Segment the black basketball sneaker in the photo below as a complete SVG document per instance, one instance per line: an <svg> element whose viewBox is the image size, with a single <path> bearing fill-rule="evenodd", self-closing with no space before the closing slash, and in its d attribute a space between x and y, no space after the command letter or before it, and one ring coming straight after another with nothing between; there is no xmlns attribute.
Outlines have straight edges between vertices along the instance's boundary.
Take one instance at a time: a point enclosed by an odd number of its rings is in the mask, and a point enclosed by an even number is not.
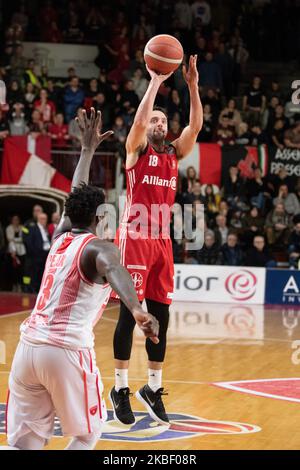
<svg viewBox="0 0 300 470"><path fill-rule="evenodd" d="M162 399L162 396L168 394L163 392L163 388L159 389L154 393L148 384L135 393L136 397L146 408L150 416L156 421L161 424L165 425L169 425L169 420L167 415L165 409Z"/></svg>
<svg viewBox="0 0 300 470"><path fill-rule="evenodd" d="M129 397L132 395L128 387L120 389L118 392L115 389L115 387L113 387L109 394L109 398L111 402L113 409L114 419L121 423L121 424L130 425L135 423L135 418L131 408Z"/></svg>

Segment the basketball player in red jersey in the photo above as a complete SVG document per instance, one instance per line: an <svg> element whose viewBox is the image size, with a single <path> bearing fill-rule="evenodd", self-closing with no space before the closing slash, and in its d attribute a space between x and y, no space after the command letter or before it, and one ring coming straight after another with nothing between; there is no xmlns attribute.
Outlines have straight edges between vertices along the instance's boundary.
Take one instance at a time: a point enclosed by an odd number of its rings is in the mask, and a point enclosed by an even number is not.
<svg viewBox="0 0 300 470"><path fill-rule="evenodd" d="M190 109L189 124L184 129L180 137L169 145L165 143L167 132L167 116L163 111L153 108L157 92L161 84L171 75L159 75L148 69L151 79L147 90L140 104L126 142L126 153L127 198L123 220L119 228L116 239L121 252L121 261L131 274L140 301L146 300L147 308L158 319L160 327L159 344L155 345L146 339L146 349L148 357L148 384L141 388L136 394L137 399L144 405L153 419L162 424L169 422L162 400L163 391L162 384L162 369L166 348L166 339L169 317L169 306L172 300L174 268L173 263L172 244L168 234L170 210L175 201L178 172L178 161L191 152L203 123L203 112L198 89L197 56L190 56L188 72L183 66L183 74L189 90L190 100ZM129 400L128 371L135 320L121 299L120 314L114 337L115 377L115 385L111 391L109 397L114 409L114 418L125 424L132 424L135 420ZM134 204L142 204L147 210L147 215L140 224L141 230L139 236L131 236L136 230L137 215ZM169 216L167 222L162 222L162 216L151 214L152 205L163 205Z"/></svg>
<svg viewBox="0 0 300 470"><path fill-rule="evenodd" d="M55 414L59 417L64 435L73 437L66 450L92 450L100 436L103 423L107 416L105 404L102 398L103 387L100 374L95 361L93 327L100 317L114 288L146 336L158 343L158 323L156 319L141 309L130 275L120 263L120 252L114 244L100 240L96 235L98 220L97 209L104 201L103 190L87 185L92 157L98 145L113 132L101 133L101 115L92 108L90 120L82 110L78 118L82 146L81 155L72 182L72 191L65 203L65 211L54 235L54 241L47 259L41 287L31 316L21 325L21 338L15 354L9 379L10 392L7 403L7 433L8 445L4 448L14 450L41 450L53 433Z"/></svg>

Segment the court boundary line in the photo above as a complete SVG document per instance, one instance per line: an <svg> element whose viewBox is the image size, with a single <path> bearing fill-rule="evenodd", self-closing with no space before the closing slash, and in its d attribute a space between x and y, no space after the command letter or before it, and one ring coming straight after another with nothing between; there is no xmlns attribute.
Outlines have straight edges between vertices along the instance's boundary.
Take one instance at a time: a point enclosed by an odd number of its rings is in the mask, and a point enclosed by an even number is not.
<svg viewBox="0 0 300 470"><path fill-rule="evenodd" d="M262 392L248 389L240 387L234 384L250 383L265 382L282 381L286 381L291 380L300 381L300 377L288 377L286 378L275 378L261 379L257 379L234 381L216 382L212 382L211 385L216 387L221 388L228 390L240 392L241 393L253 395L257 397L264 397L268 398L277 399L294 403L300 403L300 398L295 398L278 395L271 393Z"/></svg>

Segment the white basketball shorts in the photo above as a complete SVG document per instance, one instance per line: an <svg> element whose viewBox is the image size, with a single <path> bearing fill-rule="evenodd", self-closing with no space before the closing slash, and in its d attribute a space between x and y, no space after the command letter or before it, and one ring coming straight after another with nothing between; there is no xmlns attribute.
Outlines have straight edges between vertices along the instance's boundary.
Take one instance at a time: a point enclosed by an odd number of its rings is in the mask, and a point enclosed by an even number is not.
<svg viewBox="0 0 300 470"><path fill-rule="evenodd" d="M20 437L32 431L47 440L51 438L54 428L54 417L58 415L64 436L80 436L98 432L100 439L103 422L107 419L107 414L105 402L102 396L103 388L100 374L96 365L94 351L85 349L80 351L68 350L49 345L31 345L20 341L16 350L9 379L9 390L7 408L7 437L9 445L13 446Z"/></svg>

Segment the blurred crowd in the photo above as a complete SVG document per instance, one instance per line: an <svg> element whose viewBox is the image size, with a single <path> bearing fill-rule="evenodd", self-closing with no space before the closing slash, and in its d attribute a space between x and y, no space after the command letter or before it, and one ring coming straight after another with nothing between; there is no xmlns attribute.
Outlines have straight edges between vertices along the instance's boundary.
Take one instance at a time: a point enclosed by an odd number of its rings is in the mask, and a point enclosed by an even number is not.
<svg viewBox="0 0 300 470"><path fill-rule="evenodd" d="M148 77L143 58L143 48L151 36L161 33L173 34L182 42L186 56L197 53L200 78L200 89L204 110L204 126L198 137L199 142L217 142L221 145L231 144L256 145L262 143L300 148L299 107L291 103L291 91L282 88L276 80L267 83L260 75L252 78L248 85L241 83L249 57L255 61L258 49L264 60L268 59L268 52L277 50L276 60L283 58L299 58L300 33L291 29L300 14L299 1L271 2L264 0L248 2L223 1L215 2L180 0L175 2L151 0L142 2L121 0L96 2L88 1L47 1L41 2L17 2L4 33L0 62L0 76L7 84L9 109L0 111L0 140L8 135L47 134L52 138L54 147L78 146L76 125L74 118L79 108L93 106L102 111L104 129L113 128L115 132L114 139L122 154L124 141L139 103L148 86ZM66 78L50 76L46 66L39 67L33 57L24 57L23 40L97 44L98 52L95 62L99 70L99 75L84 81L73 67L69 67ZM169 140L176 138L188 121L189 95L180 68L159 90L157 104L167 110L169 118ZM280 11L287 19L281 25L272 47L267 47ZM288 26L290 34L283 34Z"/></svg>
<svg viewBox="0 0 300 470"><path fill-rule="evenodd" d="M239 266L276 267L281 265L294 269L299 269L300 251L300 178L290 177L284 168L280 169L278 174L263 177L260 168L254 169L254 179L242 178L237 166L231 165L222 189L215 185L201 185L197 179L196 170L192 167L187 168L186 177L181 179L181 185L177 194L177 203L183 206L188 203L191 209L194 229L199 228L204 234L203 247L193 252L186 249L187 243L196 240L185 238L184 232L180 240L173 239L174 262L180 263ZM204 205L204 221L196 217L198 204ZM175 228L180 231L180 224L176 228L176 217L174 217Z"/></svg>
<svg viewBox="0 0 300 470"><path fill-rule="evenodd" d="M0 77L7 85L7 106L0 109L0 143L9 135L50 135L53 148L79 147L78 132L75 116L81 107L102 110L103 130L114 129L111 143L124 157L124 143L138 106L147 88L149 78L143 59L143 47L153 35L163 33L175 35L183 44L186 62L190 54L198 54L199 84L204 113L204 125L198 136L198 142L215 142L221 146L269 144L280 148L300 149L300 108L291 102L291 90L283 88L276 78L268 81L258 75L245 82L248 61L300 61L300 0L207 1L194 0L108 0L10 1L5 10L6 15L0 50ZM291 268L297 268L300 254L300 183L281 169L276 176L263 177L258 168L252 180L241 179L238 167L232 166L223 187L199 184L194 168L189 168L178 189L177 200L180 204L191 203L194 211L198 203L205 203L204 247L196 252L186 252L186 240L173 241L175 262L276 267L278 261L277 250L285 253L285 260ZM0 227L0 266L6 266L9 281L14 290L37 291L53 231L59 215L55 213L49 219L40 206L34 206L31 220L25 221L15 214L7 227ZM95 63L99 70L98 75L87 80L79 76L74 67L69 67L65 77L52 77L46 66L39 67L34 57L25 57L23 41L41 41L54 43L93 44L99 48ZM168 140L175 140L189 120L189 94L180 68L159 89L156 104L166 109L169 120Z"/></svg>

